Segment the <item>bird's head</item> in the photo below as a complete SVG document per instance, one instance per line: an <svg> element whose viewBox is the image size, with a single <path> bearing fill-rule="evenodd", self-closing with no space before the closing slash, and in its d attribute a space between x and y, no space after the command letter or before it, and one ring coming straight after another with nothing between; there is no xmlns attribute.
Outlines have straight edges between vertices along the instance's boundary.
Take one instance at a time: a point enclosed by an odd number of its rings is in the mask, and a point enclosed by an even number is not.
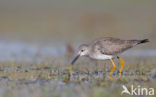
<svg viewBox="0 0 156 97"><path fill-rule="evenodd" d="M78 54L76 55L83 56L88 55L88 45L87 44L83 44L79 46L78 50Z"/></svg>
<svg viewBox="0 0 156 97"><path fill-rule="evenodd" d="M83 44L79 46L77 55L71 63L72 64L74 64L79 57L82 56L87 56L88 54L88 45L87 44Z"/></svg>

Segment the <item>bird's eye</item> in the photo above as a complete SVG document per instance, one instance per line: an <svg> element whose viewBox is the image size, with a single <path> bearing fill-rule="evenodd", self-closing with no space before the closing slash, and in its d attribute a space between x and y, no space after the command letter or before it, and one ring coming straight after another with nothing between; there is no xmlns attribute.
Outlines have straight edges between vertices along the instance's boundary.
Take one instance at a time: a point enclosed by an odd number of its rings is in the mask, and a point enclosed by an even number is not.
<svg viewBox="0 0 156 97"><path fill-rule="evenodd" d="M82 53L84 50L81 50Z"/></svg>

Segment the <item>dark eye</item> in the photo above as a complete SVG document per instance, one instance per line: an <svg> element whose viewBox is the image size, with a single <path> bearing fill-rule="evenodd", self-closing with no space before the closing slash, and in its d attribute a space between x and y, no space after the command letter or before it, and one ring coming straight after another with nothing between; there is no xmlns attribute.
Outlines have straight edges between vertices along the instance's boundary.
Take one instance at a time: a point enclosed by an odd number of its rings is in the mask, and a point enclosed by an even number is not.
<svg viewBox="0 0 156 97"><path fill-rule="evenodd" d="M81 50L82 53L84 50Z"/></svg>

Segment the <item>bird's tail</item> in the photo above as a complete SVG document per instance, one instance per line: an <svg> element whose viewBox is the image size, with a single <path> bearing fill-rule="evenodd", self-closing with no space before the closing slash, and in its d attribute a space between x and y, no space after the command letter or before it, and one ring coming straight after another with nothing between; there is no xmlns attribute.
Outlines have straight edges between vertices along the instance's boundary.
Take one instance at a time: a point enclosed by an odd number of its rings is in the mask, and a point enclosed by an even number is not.
<svg viewBox="0 0 156 97"><path fill-rule="evenodd" d="M138 44L140 44L144 43L149 42L149 39L142 39L144 40L140 40Z"/></svg>

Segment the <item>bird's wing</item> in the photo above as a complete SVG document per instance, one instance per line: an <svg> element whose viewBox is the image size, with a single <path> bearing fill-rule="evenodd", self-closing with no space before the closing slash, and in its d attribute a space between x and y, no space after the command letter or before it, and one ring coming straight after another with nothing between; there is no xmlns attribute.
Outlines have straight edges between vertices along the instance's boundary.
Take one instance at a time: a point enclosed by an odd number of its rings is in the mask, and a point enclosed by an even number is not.
<svg viewBox="0 0 156 97"><path fill-rule="evenodd" d="M132 44L130 40L122 40L114 38L104 38L99 40L98 40L94 42L94 50L96 48L98 50L103 54L108 55L115 55L124 51L132 47L133 47L133 42Z"/></svg>

